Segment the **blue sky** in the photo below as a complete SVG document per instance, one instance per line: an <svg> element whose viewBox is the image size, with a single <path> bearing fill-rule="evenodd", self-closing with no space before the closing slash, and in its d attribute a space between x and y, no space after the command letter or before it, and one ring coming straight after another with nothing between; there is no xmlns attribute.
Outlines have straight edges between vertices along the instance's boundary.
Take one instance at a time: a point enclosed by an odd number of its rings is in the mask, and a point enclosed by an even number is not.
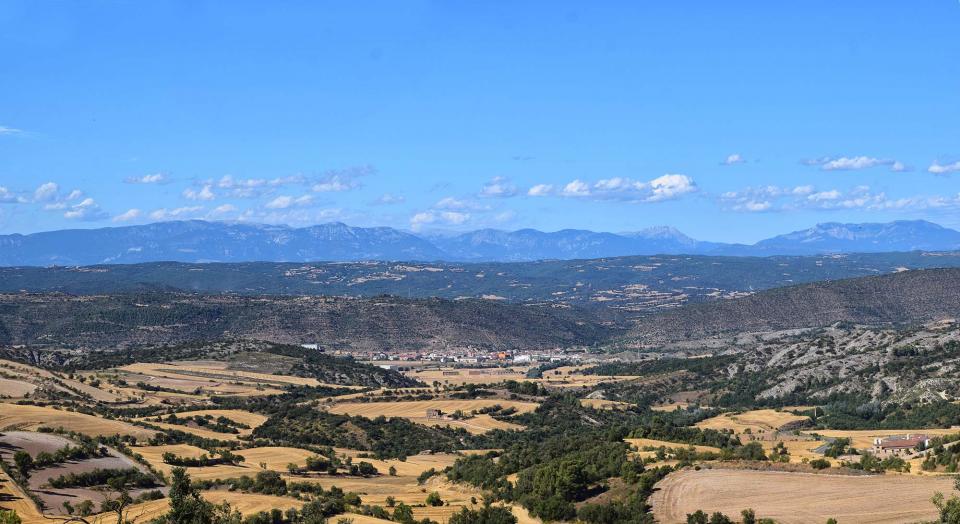
<svg viewBox="0 0 960 524"><path fill-rule="evenodd" d="M752 2L101 2L7 1L0 4L0 233L125 225L173 219L196 218L303 225L337 220L360 226L385 225L412 230L461 230L485 227L630 231L666 223L700 239L747 242L826 221L864 222L922 218L960 228L960 3L955 0Z"/></svg>

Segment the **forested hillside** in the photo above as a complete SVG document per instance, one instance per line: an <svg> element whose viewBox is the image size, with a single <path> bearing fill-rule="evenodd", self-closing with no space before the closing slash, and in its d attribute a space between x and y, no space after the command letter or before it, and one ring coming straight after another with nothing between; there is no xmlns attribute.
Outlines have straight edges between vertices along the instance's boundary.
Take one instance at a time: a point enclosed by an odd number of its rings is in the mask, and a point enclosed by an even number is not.
<svg viewBox="0 0 960 524"><path fill-rule="evenodd" d="M845 322L875 326L886 325L912 325L929 321L960 316L960 269L934 269L921 271L906 271L890 275L807 284L774 289L735 299L688 306L639 320L630 335L638 341L652 344L685 339L694 339L738 332L754 332L802 328L815 328Z"/></svg>
<svg viewBox="0 0 960 524"><path fill-rule="evenodd" d="M450 347L470 347L501 350L595 345L620 332L587 313L564 308L515 305L486 300L401 299L390 297L363 299L324 297L292 297L167 294L100 295L79 297L60 294L0 294L0 345L37 345L73 348L94 348L168 344L225 339L252 339L291 344L314 343L326 349L403 351Z"/></svg>

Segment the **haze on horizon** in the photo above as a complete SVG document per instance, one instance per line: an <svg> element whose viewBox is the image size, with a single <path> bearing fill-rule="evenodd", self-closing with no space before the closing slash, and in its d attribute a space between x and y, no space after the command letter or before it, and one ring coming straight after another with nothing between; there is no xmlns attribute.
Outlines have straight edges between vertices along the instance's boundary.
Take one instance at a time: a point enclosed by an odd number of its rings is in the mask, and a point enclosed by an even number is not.
<svg viewBox="0 0 960 524"><path fill-rule="evenodd" d="M803 5L697 3L656 5L615 2L599 5L545 2L465 4L424 2L292 3L279 7L251 2L64 3L4 2L0 7L0 53L5 80L0 83L0 234L200 219L300 226L337 221L356 226L388 226L417 232L533 228L550 231L568 228L621 232L668 224L697 239L748 243L822 222L880 222L921 219L960 228L960 106L957 102L960 3L944 0L903 7L887 2L808 2Z"/></svg>

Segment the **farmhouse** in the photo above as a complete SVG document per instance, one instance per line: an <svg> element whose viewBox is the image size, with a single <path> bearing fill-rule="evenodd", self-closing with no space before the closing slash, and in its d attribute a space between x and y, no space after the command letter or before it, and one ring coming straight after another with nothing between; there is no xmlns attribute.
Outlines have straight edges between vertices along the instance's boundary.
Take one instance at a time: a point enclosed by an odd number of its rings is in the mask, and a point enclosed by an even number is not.
<svg viewBox="0 0 960 524"><path fill-rule="evenodd" d="M443 418L443 412L438 409L426 409L426 419L439 419Z"/></svg>
<svg viewBox="0 0 960 524"><path fill-rule="evenodd" d="M879 454L892 454L894 455L906 452L907 453L919 447L927 448L930 443L930 436L922 434L908 434L904 436L902 435L874 439L874 453Z"/></svg>

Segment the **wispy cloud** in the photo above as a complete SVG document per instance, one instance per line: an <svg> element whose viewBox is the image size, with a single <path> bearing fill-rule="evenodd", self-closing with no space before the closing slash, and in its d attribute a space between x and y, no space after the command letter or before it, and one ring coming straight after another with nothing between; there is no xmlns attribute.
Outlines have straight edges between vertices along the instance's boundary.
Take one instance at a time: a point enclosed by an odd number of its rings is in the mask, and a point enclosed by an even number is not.
<svg viewBox="0 0 960 524"><path fill-rule="evenodd" d="M439 225L458 226L467 222L472 216L468 213L453 211L435 211L431 210L416 213L411 217L410 222L411 229L415 231L420 231L424 226L431 225Z"/></svg>
<svg viewBox="0 0 960 524"><path fill-rule="evenodd" d="M209 201L214 200L216 196L213 191L211 184L206 184L199 189L189 188L183 189L182 196L188 200L199 201Z"/></svg>
<svg viewBox="0 0 960 524"><path fill-rule="evenodd" d="M538 197L543 196L547 196L553 193L555 187L551 184L538 184L529 188L527 192L528 196Z"/></svg>
<svg viewBox="0 0 960 524"><path fill-rule="evenodd" d="M479 196L486 198L507 198L515 196L518 192L517 187L510 182L508 178L497 176L483 186L479 194Z"/></svg>
<svg viewBox="0 0 960 524"><path fill-rule="evenodd" d="M158 221L187 218L191 217L204 210L204 206L185 206L171 209L163 208L156 209L149 214L150 219Z"/></svg>
<svg viewBox="0 0 960 524"><path fill-rule="evenodd" d="M163 173L154 173L140 176L127 177L123 182L130 184L162 184L167 183L170 181L168 176Z"/></svg>
<svg viewBox="0 0 960 524"><path fill-rule="evenodd" d="M328 171L312 184L311 188L313 192L341 192L353 190L362 186L360 179L376 173L376 169L373 166L366 165Z"/></svg>
<svg viewBox="0 0 960 524"><path fill-rule="evenodd" d="M406 199L402 195L398 195L390 193L385 193L379 197L370 204L377 205L391 205L404 203Z"/></svg>
<svg viewBox="0 0 960 524"><path fill-rule="evenodd" d="M730 166L745 163L746 161L739 153L735 153L727 156L724 160L719 163L725 166Z"/></svg>
<svg viewBox="0 0 960 524"><path fill-rule="evenodd" d="M298 207L310 205L313 201L313 197L310 195L303 195L299 197L296 197L284 195L285 196L279 196L267 203L264 207L267 209L287 209L293 207Z"/></svg>
<svg viewBox="0 0 960 524"><path fill-rule="evenodd" d="M131 208L125 212L113 217L111 221L119 223L128 222L138 219L142 216L142 210L135 208Z"/></svg>
<svg viewBox="0 0 960 524"><path fill-rule="evenodd" d="M802 160L801 164L812 166L817 166L824 171L852 171L868 169L880 166L889 166L892 171L905 171L907 167L903 163L893 159L887 159L862 155L860 156L822 157L818 158Z"/></svg>
<svg viewBox="0 0 960 524"><path fill-rule="evenodd" d="M886 193L873 191L869 186L863 185L848 189L815 189L811 186L784 187L776 186L748 187L742 190L728 192L719 196L719 203L724 209L742 212L783 212L805 210L831 211L836 210L888 211L893 210L919 210L960 208L960 194L953 196L916 196L901 198L891 198Z"/></svg>
<svg viewBox="0 0 960 524"><path fill-rule="evenodd" d="M698 190L696 183L691 177L681 174L666 174L649 181L638 181L623 177L618 177L603 179L590 183L577 179L566 184L559 192L560 196L571 198L584 198L602 200L616 200L633 203L651 203L675 199ZM528 191L530 195L539 196L545 193L547 188L539 188L536 195Z"/></svg>
<svg viewBox="0 0 960 524"><path fill-rule="evenodd" d="M5 136L22 135L26 133L25 131L16 128L0 125L0 136Z"/></svg>
<svg viewBox="0 0 960 524"><path fill-rule="evenodd" d="M108 214L100 208L93 198L88 197L76 204L71 205L64 214L64 218L83 221L97 221L109 218Z"/></svg>
<svg viewBox="0 0 960 524"><path fill-rule="evenodd" d="M935 160L928 168L927 171L933 174L942 175L960 172L960 161L955 162L946 164L941 164Z"/></svg>

